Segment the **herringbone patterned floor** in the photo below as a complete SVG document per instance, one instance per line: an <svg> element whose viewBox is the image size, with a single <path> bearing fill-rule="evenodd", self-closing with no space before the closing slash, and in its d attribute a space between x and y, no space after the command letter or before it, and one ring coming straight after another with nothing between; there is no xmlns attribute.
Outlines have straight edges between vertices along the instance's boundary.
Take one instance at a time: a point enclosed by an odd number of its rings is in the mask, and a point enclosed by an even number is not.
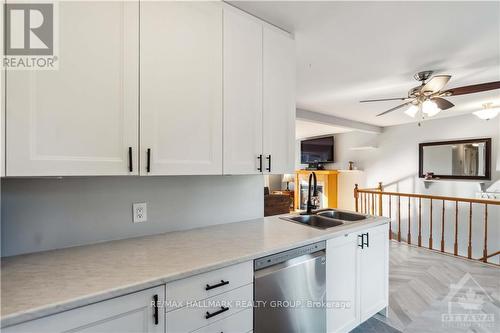
<svg viewBox="0 0 500 333"><path fill-rule="evenodd" d="M404 332L500 332L500 268L478 262L462 259L392 241L390 245L389 300L389 318L377 315L376 318Z"/></svg>

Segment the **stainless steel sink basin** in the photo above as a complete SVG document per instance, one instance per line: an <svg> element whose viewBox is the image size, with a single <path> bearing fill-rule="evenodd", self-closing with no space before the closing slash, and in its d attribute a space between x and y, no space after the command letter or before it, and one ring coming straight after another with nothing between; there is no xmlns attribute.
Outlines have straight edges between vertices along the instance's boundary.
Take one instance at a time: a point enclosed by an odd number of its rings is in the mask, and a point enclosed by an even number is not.
<svg viewBox="0 0 500 333"><path fill-rule="evenodd" d="M318 212L317 215L329 218L346 221L357 221L362 220L367 218L363 215L345 212L341 211L333 210L328 210L326 211Z"/></svg>
<svg viewBox="0 0 500 333"><path fill-rule="evenodd" d="M301 215L297 216L291 217L285 219L296 222L306 224L309 226L322 229L325 229L341 225L343 224L343 222L331 218L325 217L318 215Z"/></svg>
<svg viewBox="0 0 500 333"><path fill-rule="evenodd" d="M333 209L326 209L324 210L317 211L309 215L299 215L283 217L281 218L285 220L303 224L313 227L321 229L326 229L357 221L363 220L368 218L367 216L359 214Z"/></svg>

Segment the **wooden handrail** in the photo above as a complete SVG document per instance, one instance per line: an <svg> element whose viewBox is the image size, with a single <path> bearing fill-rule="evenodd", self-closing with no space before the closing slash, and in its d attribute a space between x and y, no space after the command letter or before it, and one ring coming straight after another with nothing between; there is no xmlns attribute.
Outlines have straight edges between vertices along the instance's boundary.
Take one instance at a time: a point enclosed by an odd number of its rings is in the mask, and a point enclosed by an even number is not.
<svg viewBox="0 0 500 333"><path fill-rule="evenodd" d="M397 196L405 197L418 198L430 199L450 201L458 201L463 202L483 204L500 205L500 200L488 199L465 198L461 197L439 196L435 195L419 194L408 193L398 192L391 192L375 190L367 189L356 189L360 193L368 193Z"/></svg>
<svg viewBox="0 0 500 333"><path fill-rule="evenodd" d="M488 263L488 259L492 257L500 254L500 250L488 255L488 206L493 205L500 206L500 200L469 198L422 194L406 193L400 192L384 191L382 183L379 183L377 188L361 188L356 184L354 190L355 205L356 211L368 214L383 216L383 197L388 196L388 216L391 221L389 228L389 239L396 238L398 242L405 242L412 245L412 228L411 221L418 221L418 247L422 247L422 199L429 199L429 214L428 218L429 236L427 244L429 249L451 254L455 256L462 257L459 253L458 231L459 227L459 203L463 202L468 204L469 215L468 222L468 237L462 241L467 240L467 254L466 258L472 259L472 232L473 204L481 204L484 208L484 229L482 249L482 257L474 260L478 260ZM440 209L440 243L437 250L433 248L433 208L439 200L441 202ZM406 239L402 239L401 228L402 222L401 197L408 198L407 205L407 229ZM445 230L453 228L454 233L453 246L453 250L447 250L445 244ZM397 199L396 208L396 216L395 227L398 230L393 233L392 224L392 199L393 195ZM410 216L412 215L411 204L412 198L418 198L418 207L417 218ZM454 203L455 212L450 216L446 212L446 201ZM454 224L445 229L445 221L451 218L454 218Z"/></svg>
<svg viewBox="0 0 500 333"><path fill-rule="evenodd" d="M368 191L377 191L376 193L377 193L381 190L377 187L373 188L370 188L358 189L359 192L367 192L368 194ZM373 192L369 192L371 193Z"/></svg>

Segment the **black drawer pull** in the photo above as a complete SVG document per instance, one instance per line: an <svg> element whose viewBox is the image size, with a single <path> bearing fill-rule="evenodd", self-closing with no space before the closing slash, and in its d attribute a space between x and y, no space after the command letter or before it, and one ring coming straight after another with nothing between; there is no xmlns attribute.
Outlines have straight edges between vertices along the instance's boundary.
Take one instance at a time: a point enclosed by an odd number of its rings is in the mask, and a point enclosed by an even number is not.
<svg viewBox="0 0 500 333"><path fill-rule="evenodd" d="M154 312L153 316L154 320L154 324L157 325L159 324L159 320L158 303L158 295L154 295L153 297L154 305Z"/></svg>
<svg viewBox="0 0 500 333"><path fill-rule="evenodd" d="M366 235L366 243L363 244L367 247L369 247L369 233L365 233L364 235Z"/></svg>
<svg viewBox="0 0 500 333"><path fill-rule="evenodd" d="M149 147L147 150L147 164L146 169L147 173L150 173L151 169L151 150Z"/></svg>
<svg viewBox="0 0 500 333"><path fill-rule="evenodd" d="M363 249L365 244L364 243L364 234L359 235L357 236L359 240L360 237L361 239L361 243L360 245L358 241L358 247L361 247Z"/></svg>
<svg viewBox="0 0 500 333"><path fill-rule="evenodd" d="M259 167L256 169L260 172L262 172L263 161L262 160L262 154L257 157L257 158L259 161Z"/></svg>
<svg viewBox="0 0 500 333"><path fill-rule="evenodd" d="M229 310L229 307L227 307L221 306L221 309L217 311L212 313L206 312L205 318L208 319L215 316L220 314L224 312Z"/></svg>
<svg viewBox="0 0 500 333"><path fill-rule="evenodd" d="M268 167L265 169L269 172L271 172L271 155L269 155L265 158L268 160Z"/></svg>
<svg viewBox="0 0 500 333"><path fill-rule="evenodd" d="M128 160L129 168L129 172L133 172L133 168L132 153L132 147L129 147L128 154Z"/></svg>
<svg viewBox="0 0 500 333"><path fill-rule="evenodd" d="M217 284L211 286L208 284L207 283L205 289L208 290L209 290L223 286L229 284L229 281L227 281L221 280L221 282Z"/></svg>

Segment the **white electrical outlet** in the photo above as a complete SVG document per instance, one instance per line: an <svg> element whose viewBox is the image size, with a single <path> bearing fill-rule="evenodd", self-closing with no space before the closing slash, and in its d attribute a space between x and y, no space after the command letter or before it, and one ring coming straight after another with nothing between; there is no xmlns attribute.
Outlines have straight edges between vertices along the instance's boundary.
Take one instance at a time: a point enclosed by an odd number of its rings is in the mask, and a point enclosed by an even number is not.
<svg viewBox="0 0 500 333"><path fill-rule="evenodd" d="M133 206L133 222L136 223L146 222L147 220L147 203L134 203Z"/></svg>

